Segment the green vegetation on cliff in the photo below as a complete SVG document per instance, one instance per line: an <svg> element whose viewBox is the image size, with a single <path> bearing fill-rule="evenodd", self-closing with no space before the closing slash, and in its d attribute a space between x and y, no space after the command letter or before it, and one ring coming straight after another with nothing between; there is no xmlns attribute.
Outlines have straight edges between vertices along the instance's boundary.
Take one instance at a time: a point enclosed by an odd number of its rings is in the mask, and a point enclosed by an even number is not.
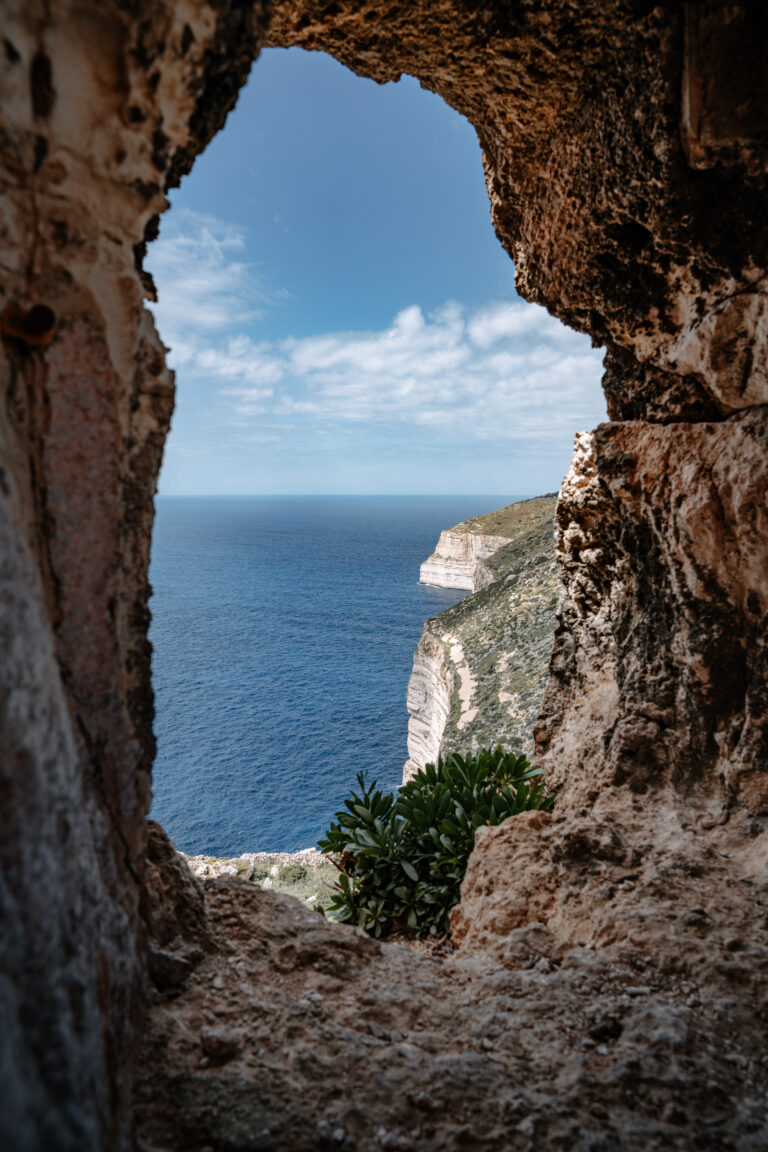
<svg viewBox="0 0 768 1152"><path fill-rule="evenodd" d="M547 496L521 502L476 519L473 530L507 534L513 538L482 563L487 585L427 622L421 644L436 643L442 646L444 673L450 685L450 709L440 743L441 753L456 752L468 755L480 748L501 744L505 749L530 755L533 749L532 734L546 683L561 585L554 558L553 525L556 496Z"/></svg>
<svg viewBox="0 0 768 1152"><path fill-rule="evenodd" d="M517 502L486 514L471 518L454 527L453 531L465 530L474 534L497 536L517 537L528 529L545 522L551 522L557 497L556 492Z"/></svg>

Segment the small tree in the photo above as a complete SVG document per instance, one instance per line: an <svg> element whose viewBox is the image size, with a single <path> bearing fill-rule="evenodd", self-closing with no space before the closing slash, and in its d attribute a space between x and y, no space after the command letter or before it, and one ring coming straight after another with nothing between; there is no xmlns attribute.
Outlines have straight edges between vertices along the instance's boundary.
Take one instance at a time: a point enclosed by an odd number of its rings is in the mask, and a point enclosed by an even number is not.
<svg viewBox="0 0 768 1152"><path fill-rule="evenodd" d="M397 794L378 791L375 781L368 787L366 772L357 775L359 792L353 791L319 843L320 850L333 859L340 871L338 889L326 913L334 919L355 923L378 937L398 930L418 936L446 934L450 909L459 901L460 889L478 826L495 825L525 810L551 808L552 799L544 796L543 784L531 782L543 772L532 768L526 756L505 752L500 746L466 757L453 753L418 772Z"/></svg>

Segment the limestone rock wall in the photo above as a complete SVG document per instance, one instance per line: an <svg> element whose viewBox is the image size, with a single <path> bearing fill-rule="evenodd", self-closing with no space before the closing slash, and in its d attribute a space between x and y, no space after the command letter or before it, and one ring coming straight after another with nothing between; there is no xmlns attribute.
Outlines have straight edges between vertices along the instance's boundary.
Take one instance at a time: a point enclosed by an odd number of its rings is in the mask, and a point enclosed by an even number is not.
<svg viewBox="0 0 768 1152"><path fill-rule="evenodd" d="M552 817L526 819L480 838L455 923L470 973L484 970L483 950L512 968L535 962L520 938L539 916L540 1005L557 1004L556 1032L579 1040L581 1012L606 994L613 948L626 958L613 1020L595 1020L596 1036L629 1035L609 1064L576 1061L532 1020L533 1053L504 1048L505 1090L473 1047L462 1032L448 1062L437 1062L439 1123L425 1147L467 1143L485 1098L500 1102L482 1136L488 1148L535 1147L539 1130L569 1148L619 1146L625 1131L640 1133L629 1146L764 1148L765 1134L750 1102L766 1089L754 1070L723 1064L734 1019L750 1051L764 1044L764 919L757 882L766 847L766 557L765 484L767 279L765 6L754 3L534 0L468 3L463 0L273 0L271 6L227 0L12 0L4 6L1 89L0 512L0 697L3 1140L12 1148L128 1148L132 1059L147 994L150 951L167 951L190 966L191 1014L195 1014L197 945L166 924L162 893L194 893L162 847L147 861L145 824L152 753L147 570L154 487L172 405L172 383L143 298L154 290L140 263L170 188L223 122L261 41L321 50L379 82L409 72L470 119L479 134L495 230L516 264L518 290L605 345L610 422L581 440L558 510L558 546L566 590L537 741L558 799ZM154 1102L176 1110L166 1147L215 1145L217 1116L231 1121L222 1142L245 1150L257 1120L286 1097L271 1071L251 1062L235 1088L215 1068L240 1042L207 1036L208 1056L187 1043L178 987L166 1032L150 1030L150 1058L182 1052ZM327 1147L336 1137L315 1125L319 1107L329 1109L357 1004L337 1003L343 1044L322 1057L301 1047L292 1093L308 1111L295 1127L306 1147ZM293 974L334 956L334 939L302 945L303 923L270 945L270 915L255 919L257 952L286 998ZM380 1122L396 1091L372 1107L373 1070L356 1079L350 1119L370 1145L405 1147L424 1100L403 1103L394 1135ZM417 1028L397 985L405 965L387 955L360 992L381 1002L373 1028ZM245 907L234 889L216 923L218 957L229 966ZM283 1013L267 1030L279 1046L295 1044L297 1009L281 999ZM595 958L568 998L562 973L575 947ZM694 1115L674 1102L674 1084L711 1085ZM675 955L700 983L664 999ZM630 970L644 972L643 1011L624 1010ZM488 1036L501 1046L516 1030L493 1025L502 1003L489 991ZM376 952L355 939L335 950L364 966ZM640 1076L648 1116L626 1113ZM255 995L249 1010L266 1018L270 1002ZM414 1056L392 1038L386 1059ZM536 1104L539 1083L548 1083L546 1116ZM460 1019L443 996L448 1029Z"/></svg>
<svg viewBox="0 0 768 1152"><path fill-rule="evenodd" d="M467 754L500 744L511 752L533 754L533 733L546 683L561 584L554 557L553 524L554 498L541 497L511 505L506 511L511 537L476 569L475 582L483 584L476 593L427 621L417 648L406 700L410 714L408 734L409 759L404 768L404 779L447 750Z"/></svg>
<svg viewBox="0 0 768 1152"><path fill-rule="evenodd" d="M588 945L605 938L629 951L649 942L660 956L679 957L686 908L701 907L718 930L757 938L762 913L750 924L749 900L764 888L768 779L764 770L766 733L767 507L768 411L758 408L721 422L665 426L626 422L581 435L558 504L558 546L566 588L537 738L540 759L557 794L556 816L528 819L480 838L455 918L456 934L470 946L484 946L497 931L499 915L510 928L534 916L567 938ZM513 877L502 889L488 879L491 873ZM725 946L707 933L710 958ZM573 771L573 748L590 770ZM731 888L746 895L740 914ZM714 865L715 859L727 861L725 876ZM691 943L704 965L708 952Z"/></svg>
<svg viewBox="0 0 768 1152"><path fill-rule="evenodd" d="M257 9L242 14L193 2L168 4L11 0L3 8L0 157L0 637L0 956L1 1074L0 1141L5 1148L98 1150L130 1147L133 1052L141 1019L146 969L145 826L153 754L147 573L156 481L173 403L173 381L144 299L154 288L140 270L142 249L166 203L163 187L220 123L256 48Z"/></svg>
<svg viewBox="0 0 768 1152"><path fill-rule="evenodd" d="M403 783L428 763L435 763L441 751L443 736L450 711L456 671L452 664L448 643L441 635L437 635L428 622L423 631L414 656L414 663L407 690L407 707L409 712L408 735L408 758L403 771Z"/></svg>
<svg viewBox="0 0 768 1152"><path fill-rule="evenodd" d="M576 784L564 770L564 748L575 742L589 755L600 757L601 773L593 773L590 788L624 787L641 796L670 781L684 796L698 795L726 811L741 803L756 815L768 814L768 779L763 773L768 737L765 698L768 547L768 409L757 407L720 422L661 426L632 422L608 425L581 437L558 504L558 546L567 592L539 734L539 748L565 801ZM578 619L579 653L565 638ZM590 719L583 705L586 700L600 705ZM643 603L642 623L634 616L636 604Z"/></svg>
<svg viewBox="0 0 768 1152"><path fill-rule="evenodd" d="M420 583L472 591L483 585L477 581L481 568L481 562L490 556L508 541L508 537L483 535L461 530L461 526L442 531L435 551L420 567Z"/></svg>

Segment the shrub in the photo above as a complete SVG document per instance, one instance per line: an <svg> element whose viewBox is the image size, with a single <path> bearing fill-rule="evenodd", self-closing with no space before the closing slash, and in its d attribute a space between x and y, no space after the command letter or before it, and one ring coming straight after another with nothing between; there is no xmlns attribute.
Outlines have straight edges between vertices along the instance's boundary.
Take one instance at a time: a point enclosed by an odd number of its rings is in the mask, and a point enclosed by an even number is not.
<svg viewBox="0 0 768 1152"><path fill-rule="evenodd" d="M542 770L532 769L526 757L495 748L466 757L454 753L422 770L395 794L378 791L375 781L368 787L366 772L358 775L359 792L353 791L319 843L320 851L331 856L340 871L338 888L327 911L333 919L356 923L378 937L395 931L434 936L447 932L449 911L456 904L477 827L496 824L525 810L550 808L552 800L543 796L543 785L530 783Z"/></svg>

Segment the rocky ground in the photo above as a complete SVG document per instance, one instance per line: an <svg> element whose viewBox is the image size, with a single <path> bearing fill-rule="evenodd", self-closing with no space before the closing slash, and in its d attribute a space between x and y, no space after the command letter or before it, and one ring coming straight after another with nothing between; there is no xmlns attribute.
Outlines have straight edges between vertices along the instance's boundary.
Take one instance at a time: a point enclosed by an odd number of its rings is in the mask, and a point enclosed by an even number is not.
<svg viewBox="0 0 768 1152"><path fill-rule="evenodd" d="M723 949L716 924L706 928L711 905L678 933L659 962L658 931L643 945L603 947L559 939L539 921L506 931L503 950L474 950L470 936L454 954L429 956L400 943L376 942L360 930L330 923L293 899L229 877L205 883L204 926L197 935L200 958L185 982L153 993L141 1057L137 1100L141 1149L193 1152L376 1152L380 1149L491 1152L762 1152L768 1145L768 1074L764 1022L766 986L750 955L740 963L737 942ZM189 899L199 914L200 896L191 877L174 899L177 910ZM670 887L672 902L698 882L677 877ZM735 902L747 911L752 895L736 885ZM712 931L711 956L707 967L703 934ZM700 941L689 952L685 937ZM723 857L723 873L734 870Z"/></svg>

